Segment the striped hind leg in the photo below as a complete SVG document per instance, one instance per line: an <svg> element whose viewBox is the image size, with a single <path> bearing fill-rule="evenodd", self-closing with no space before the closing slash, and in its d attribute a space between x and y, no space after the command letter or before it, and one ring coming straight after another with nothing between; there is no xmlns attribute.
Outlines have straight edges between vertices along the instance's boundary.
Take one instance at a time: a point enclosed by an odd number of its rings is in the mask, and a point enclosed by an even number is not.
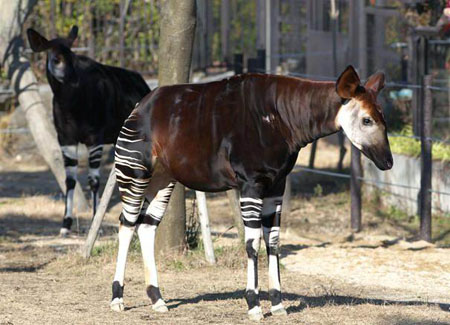
<svg viewBox="0 0 450 325"><path fill-rule="evenodd" d="M159 287L157 271L154 250L156 230L163 216L169 202L170 197L176 183L171 182L168 186L158 191L154 198L148 197L148 201L144 204L142 218L137 227L137 232L140 240L145 272L146 292L152 303L153 310L160 312L167 312L168 310L164 300L162 298Z"/></svg>
<svg viewBox="0 0 450 325"><path fill-rule="evenodd" d="M112 299L110 305L111 309L115 311L123 311L124 309L123 297L124 281L126 263L129 247L135 230L135 226L127 226L121 223L119 226L119 246L114 279L112 285Z"/></svg>
<svg viewBox="0 0 450 325"><path fill-rule="evenodd" d="M123 299L123 290L126 261L129 247L136 225L141 214L141 209L144 202L145 193L150 182L152 171L147 167L143 161L143 142L136 132L130 130L129 132L121 132L116 145L115 168L116 177L121 197L122 205L122 212L120 216L119 243L119 248L115 274L112 286L113 295L112 300L110 305L112 310L121 312L124 308Z"/></svg>
<svg viewBox="0 0 450 325"><path fill-rule="evenodd" d="M140 180L128 177L116 166L116 174L117 180L121 194L123 209L119 219L120 220L119 233L119 245L115 276L112 285L112 300L110 304L111 309L115 311L124 311L123 295L124 280L127 256L129 248L136 226L139 221L140 213L144 200L144 193L150 180Z"/></svg>
<svg viewBox="0 0 450 325"><path fill-rule="evenodd" d="M269 296L271 303L271 313L274 315L286 315L287 313L282 303L280 278L279 263L279 246L280 226L282 202L282 196L274 196L276 197L265 198L263 201L262 220L264 241L265 241L268 260L269 272Z"/></svg>

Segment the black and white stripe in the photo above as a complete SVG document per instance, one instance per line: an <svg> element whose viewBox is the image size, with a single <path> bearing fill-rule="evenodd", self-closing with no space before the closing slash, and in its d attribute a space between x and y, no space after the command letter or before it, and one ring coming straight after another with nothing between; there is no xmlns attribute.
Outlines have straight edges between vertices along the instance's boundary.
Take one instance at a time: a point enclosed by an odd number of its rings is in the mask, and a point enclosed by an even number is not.
<svg viewBox="0 0 450 325"><path fill-rule="evenodd" d="M102 158L103 146L104 145L101 144L87 148L89 149L89 168L95 169L93 168L99 168L101 163Z"/></svg>
<svg viewBox="0 0 450 325"><path fill-rule="evenodd" d="M146 199L143 205L142 210L144 213L142 221L139 223L143 223L153 225L159 225L164 214L170 199L172 193L175 186L175 182L172 182L165 188L159 191L155 197L150 203Z"/></svg>
<svg viewBox="0 0 450 325"><path fill-rule="evenodd" d="M243 221L245 226L251 228L261 228L261 215L263 203L262 199L257 199L248 197L244 197L240 199L241 212Z"/></svg>
<svg viewBox="0 0 450 325"><path fill-rule="evenodd" d="M150 182L151 174L143 163L142 154L139 145L143 145L143 140L140 136L140 132L133 131L132 127L135 122L135 119L132 114L126 121L120 132L116 145L115 156L115 168L117 181L121 195L123 208L123 217L131 224L135 224L139 218L143 202L145 192Z"/></svg>

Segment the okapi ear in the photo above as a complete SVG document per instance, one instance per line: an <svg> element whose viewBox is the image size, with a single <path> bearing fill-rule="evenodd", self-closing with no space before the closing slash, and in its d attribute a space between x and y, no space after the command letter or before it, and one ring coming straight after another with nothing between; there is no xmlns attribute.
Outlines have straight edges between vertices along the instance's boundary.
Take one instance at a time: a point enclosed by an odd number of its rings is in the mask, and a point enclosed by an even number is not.
<svg viewBox="0 0 450 325"><path fill-rule="evenodd" d="M67 38L69 38L67 39L71 42L71 46L77 37L78 33L78 26L74 25L71 29L69 33Z"/></svg>
<svg viewBox="0 0 450 325"><path fill-rule="evenodd" d="M349 99L354 97L358 94L364 91L364 89L361 85L359 77L353 66L349 65L342 74L341 74L336 82L336 91L339 96L344 99Z"/></svg>
<svg viewBox="0 0 450 325"><path fill-rule="evenodd" d="M50 46L50 42L44 37L36 31L30 28L27 30L27 34L31 49L35 52L41 52L47 50Z"/></svg>
<svg viewBox="0 0 450 325"><path fill-rule="evenodd" d="M377 95L384 88L385 84L385 76L383 72L378 72L369 77L364 86L367 89L373 90Z"/></svg>

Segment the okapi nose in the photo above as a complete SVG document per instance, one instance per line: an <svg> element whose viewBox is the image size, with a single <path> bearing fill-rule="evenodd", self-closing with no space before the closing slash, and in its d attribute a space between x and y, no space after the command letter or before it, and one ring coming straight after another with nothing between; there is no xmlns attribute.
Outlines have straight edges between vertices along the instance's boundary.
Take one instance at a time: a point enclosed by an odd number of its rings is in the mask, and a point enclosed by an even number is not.
<svg viewBox="0 0 450 325"><path fill-rule="evenodd" d="M386 164L385 164L387 168L387 169L391 169L393 166L393 159L391 155L390 158L389 156L386 160Z"/></svg>

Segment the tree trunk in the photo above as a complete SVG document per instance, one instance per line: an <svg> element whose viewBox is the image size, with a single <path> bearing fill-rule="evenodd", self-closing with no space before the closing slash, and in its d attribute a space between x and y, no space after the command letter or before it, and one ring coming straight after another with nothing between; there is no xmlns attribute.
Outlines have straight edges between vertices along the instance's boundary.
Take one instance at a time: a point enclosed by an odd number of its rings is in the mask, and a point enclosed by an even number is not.
<svg viewBox="0 0 450 325"><path fill-rule="evenodd" d="M65 174L62 156L60 148L55 136L54 126L48 118L39 93L35 76L26 57L23 56L24 44L21 34L24 21L36 3L36 0L10 0L0 2L0 56L4 70L7 74L13 88L18 97L19 102L24 111L28 126L40 153L43 157L57 180L61 190L65 192ZM75 192L75 199L77 211L86 211L89 207L79 184L78 183Z"/></svg>
<svg viewBox="0 0 450 325"><path fill-rule="evenodd" d="M172 0L161 0L161 17L159 51L159 57L164 59L159 61L159 86L164 85L189 82L189 76L196 21L196 13L195 0L186 0L182 1ZM156 249L159 253L178 252L182 251L185 246L185 230L186 224L184 188L181 184L177 184L172 195L169 205L168 211L162 221L156 236Z"/></svg>

